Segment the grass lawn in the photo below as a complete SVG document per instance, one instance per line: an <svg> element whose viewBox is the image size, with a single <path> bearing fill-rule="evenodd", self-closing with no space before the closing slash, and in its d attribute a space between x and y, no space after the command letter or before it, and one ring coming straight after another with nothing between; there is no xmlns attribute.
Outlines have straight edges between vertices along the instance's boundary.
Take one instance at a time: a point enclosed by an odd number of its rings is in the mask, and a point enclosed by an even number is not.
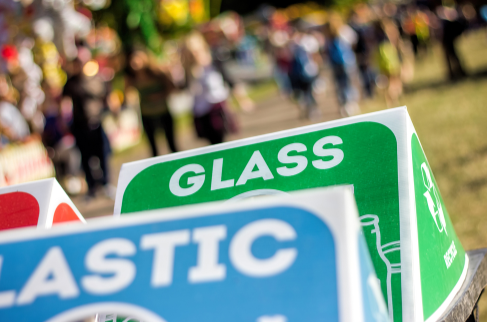
<svg viewBox="0 0 487 322"><path fill-rule="evenodd" d="M469 34L460 39L458 44L469 73L476 76L454 83L445 82L446 73L441 47L437 46L425 57L416 63L416 72L414 81L406 86L406 93L400 102L407 107L436 179L459 238L466 249L487 247L487 72L482 75L487 69L487 30L480 30ZM362 111L366 113L386 108L384 98L378 97L362 103ZM481 321L487 322L487 296L480 302Z"/></svg>

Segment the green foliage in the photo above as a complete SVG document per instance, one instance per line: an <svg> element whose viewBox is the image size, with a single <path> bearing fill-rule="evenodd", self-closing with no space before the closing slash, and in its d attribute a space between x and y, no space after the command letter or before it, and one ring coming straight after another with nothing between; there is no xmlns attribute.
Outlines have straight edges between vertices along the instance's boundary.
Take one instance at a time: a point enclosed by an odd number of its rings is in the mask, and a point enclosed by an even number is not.
<svg viewBox="0 0 487 322"><path fill-rule="evenodd" d="M96 24L103 23L116 30L123 44L125 50L132 47L137 44L143 44L156 54L160 54L162 42L161 31L158 25L155 2L152 0L120 0L116 1L112 1L110 7L92 13Z"/></svg>
<svg viewBox="0 0 487 322"><path fill-rule="evenodd" d="M161 53L162 40L156 25L157 23L157 17L155 13L155 6L153 0L125 0L129 10L126 21L128 27L133 30L139 29L145 44L150 50L157 54Z"/></svg>
<svg viewBox="0 0 487 322"><path fill-rule="evenodd" d="M356 4L361 3L365 3L369 1L363 0L330 0L332 1L328 2L331 6L336 8L339 10L347 10L354 6Z"/></svg>

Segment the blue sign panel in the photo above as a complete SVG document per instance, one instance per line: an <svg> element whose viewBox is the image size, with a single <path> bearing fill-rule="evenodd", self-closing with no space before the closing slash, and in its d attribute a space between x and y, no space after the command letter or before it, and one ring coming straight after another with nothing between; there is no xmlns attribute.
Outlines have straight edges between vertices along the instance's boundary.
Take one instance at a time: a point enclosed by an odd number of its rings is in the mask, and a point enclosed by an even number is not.
<svg viewBox="0 0 487 322"><path fill-rule="evenodd" d="M336 244L330 229L321 219L308 211L294 207L274 207L174 220L147 220L148 216L142 221L121 220L115 224L76 228L70 227L65 232L59 228L49 232L20 231L19 234L38 236L0 242L0 321L76 321L98 312L110 312L136 316L144 321L185 322L189 321L212 322L245 321L257 322L340 321L338 297Z"/></svg>

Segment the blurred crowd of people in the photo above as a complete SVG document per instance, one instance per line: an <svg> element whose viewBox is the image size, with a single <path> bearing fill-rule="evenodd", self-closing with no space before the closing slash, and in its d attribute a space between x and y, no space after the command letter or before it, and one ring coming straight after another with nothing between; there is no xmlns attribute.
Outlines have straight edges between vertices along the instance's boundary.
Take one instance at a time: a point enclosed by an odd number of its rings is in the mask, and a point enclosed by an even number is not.
<svg viewBox="0 0 487 322"><path fill-rule="evenodd" d="M108 161L112 148L119 149L137 143L142 125L154 157L160 154L156 140L157 129L163 129L170 152L179 151L174 118L169 102L171 95L183 92L191 98L191 111L197 136L212 144L223 143L226 134L238 131L238 122L227 104L231 99L244 113L251 113L256 106L246 93L245 80L231 66L257 73L267 65L282 94L294 102L305 119L319 116L315 94L325 84L332 83L342 117L358 113L360 99L383 93L389 106L398 105L403 89L403 82L412 79L414 60L426 55L432 41L440 42L444 49L449 79L456 80L465 76L466 72L455 46L455 41L468 27L481 24L482 11L470 5L430 8L417 6L413 4L356 5L347 12L326 11L317 5L295 5L285 9L263 6L253 15L244 18L233 12L226 13L198 26L184 35L161 44L161 54L155 54L142 43L125 46L117 33L105 24L93 22L91 12L81 4L70 1L22 1L0 0L0 41L1 51L0 74L0 148L38 138L43 142L59 176L69 192L76 193L86 188L89 196L94 196L99 188L109 197L113 197L114 189L110 186Z"/></svg>
<svg viewBox="0 0 487 322"><path fill-rule="evenodd" d="M293 20L288 19L285 11L267 8L266 34L268 51L273 58L275 69L274 75L282 92L295 100L302 110L305 117L311 117L317 112L316 101L313 97L313 88L318 82L323 69L330 69L342 117L358 113L360 98L372 97L378 92L383 93L388 106L397 106L403 91L403 82L412 80L415 60L424 57L435 42L441 43L445 54L445 59L449 80L457 80L467 75L455 46L456 39L469 27L478 26L484 23L481 16L471 4L459 6L440 6L433 9L418 6L413 3L395 4L391 2L383 5L356 4L347 14L333 12L329 12L318 22L301 18Z"/></svg>

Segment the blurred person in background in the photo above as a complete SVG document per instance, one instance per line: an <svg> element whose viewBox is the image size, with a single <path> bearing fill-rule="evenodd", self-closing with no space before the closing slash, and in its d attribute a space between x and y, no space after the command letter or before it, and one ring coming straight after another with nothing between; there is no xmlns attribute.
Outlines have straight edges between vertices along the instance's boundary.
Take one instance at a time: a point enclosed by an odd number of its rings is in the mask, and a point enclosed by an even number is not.
<svg viewBox="0 0 487 322"><path fill-rule="evenodd" d="M7 143L21 141L27 138L30 134L29 128L28 124L17 107L14 104L16 103L14 90L9 84L7 76L3 74L0 74L0 134L1 136L0 147Z"/></svg>
<svg viewBox="0 0 487 322"><path fill-rule="evenodd" d="M291 66L293 59L293 55L290 43L289 33L287 30L279 29L270 32L269 43L270 41L270 54L273 59L274 64L273 75L276 83L282 95L286 97L290 97L292 93L292 87L290 77Z"/></svg>
<svg viewBox="0 0 487 322"><path fill-rule="evenodd" d="M164 130L166 139L171 152L177 152L178 150L175 142L174 127L174 121L167 104L167 98L171 92L175 87L167 74L163 72L161 68L150 62L150 58L143 50L136 50L128 56L127 77L126 85L135 87L139 94L142 123L151 147L152 155L159 156L155 137L156 129L161 128Z"/></svg>
<svg viewBox="0 0 487 322"><path fill-rule="evenodd" d="M380 73L378 80L379 87L385 89L385 95L387 106L391 107L399 105L399 99L403 91L403 86L401 78L401 63L399 49L400 36L398 28L392 20L385 18L384 19L375 21L374 28L375 37L377 42L376 57L377 66Z"/></svg>
<svg viewBox="0 0 487 322"><path fill-rule="evenodd" d="M479 10L479 14L483 21L484 26L487 22L487 3L486 5L482 5Z"/></svg>
<svg viewBox="0 0 487 322"><path fill-rule="evenodd" d="M247 112L251 112L255 109L255 104L249 97L243 83L234 80L229 74L225 65L232 59L232 54L231 47L237 47L237 55L239 45L246 37L244 30L239 28L237 23L232 19L224 19L225 23L220 23L210 22L203 30L203 34L202 35L209 46L212 59L212 64L221 75L230 89L235 101L242 111ZM250 67L248 63L246 67Z"/></svg>
<svg viewBox="0 0 487 322"><path fill-rule="evenodd" d="M293 59L292 44L291 37L292 29L287 18L283 13L277 11L273 13L272 17L269 21L265 20L267 34L264 38L267 46L265 48L269 56L272 60L273 66L273 77L282 95L289 98L291 97L293 89L291 84L290 75L291 64Z"/></svg>
<svg viewBox="0 0 487 322"><path fill-rule="evenodd" d="M449 79L453 81L460 79L466 76L466 73L463 67L455 46L455 41L467 28L467 21L460 15L456 9L452 7L441 6L437 8L437 13L442 25L442 33L441 42L444 50L448 71Z"/></svg>
<svg viewBox="0 0 487 322"><path fill-rule="evenodd" d="M81 193L83 189L87 189L81 174L81 155L79 150L76 145L76 141L73 135L70 133L69 124L72 119L72 110L70 104L61 105L61 100L62 88L56 88L43 81L43 90L45 94L45 100L43 103L42 108L45 118L45 126L42 135L42 140L55 167L57 180L63 185L69 194L73 195Z"/></svg>
<svg viewBox="0 0 487 322"><path fill-rule="evenodd" d="M416 13L415 22L415 27L419 42L419 50L425 52L427 51L430 40L430 21L427 13L421 9L418 9Z"/></svg>
<svg viewBox="0 0 487 322"><path fill-rule="evenodd" d="M411 43L414 54L416 57L422 53L426 52L427 48L430 38L430 23L428 15L422 10L413 5L411 5L406 8L405 15L402 20L401 25L403 32L408 36Z"/></svg>
<svg viewBox="0 0 487 322"><path fill-rule="evenodd" d="M236 48L236 57L240 64L246 66L252 67L255 66L255 61L257 42L255 38L251 35L245 34L237 45Z"/></svg>
<svg viewBox="0 0 487 322"><path fill-rule="evenodd" d="M114 196L114 189L109 183L109 174L108 159L111 151L108 139L101 125L102 114L107 107L107 99L108 91L107 84L99 77L98 72L99 67L96 61L90 60L91 56L88 48L80 46L78 50L80 53L76 59L70 63L70 69L71 73L64 87L62 94L63 98L61 104L65 106L72 106L72 119L70 128L75 140L81 154L81 162L83 170L85 174L88 187L88 200L95 196L97 184L101 184L106 195L112 199Z"/></svg>
<svg viewBox="0 0 487 322"><path fill-rule="evenodd" d="M405 11L404 16L401 22L401 26L404 33L409 39L415 56L417 56L419 51L419 45L420 41L417 33L416 22L416 9L415 5L409 5Z"/></svg>
<svg viewBox="0 0 487 322"><path fill-rule="evenodd" d="M358 37L354 30L349 26L343 23L341 18L338 14L334 14L330 17L330 21L325 26L325 51L332 69L337 97L340 108L340 112L342 116L349 116L358 113L359 107L357 102L358 96L352 84L350 73L350 67L356 63L355 56L352 47L358 42Z"/></svg>
<svg viewBox="0 0 487 322"><path fill-rule="evenodd" d="M294 46L289 75L294 92L295 98L303 113L303 117L311 118L315 117L318 112L316 100L313 93L313 85L319 74L319 68L317 64L313 59L313 54L318 53L320 46L318 40L311 34L302 29L302 31L296 31L293 36Z"/></svg>
<svg viewBox="0 0 487 322"><path fill-rule="evenodd" d="M227 109L227 102L230 92L225 83L229 85L233 83L232 82L213 60L209 46L205 39L199 32L194 31L186 37L183 43L182 51L182 55L186 78L186 85L194 98L193 113L195 129L198 137L205 138L212 144L223 143L225 134L236 130L236 125L231 115Z"/></svg>
<svg viewBox="0 0 487 322"><path fill-rule="evenodd" d="M357 36L357 40L353 48L356 58L358 68L364 92L366 97L372 97L374 93L375 82L374 81L375 76L371 64L371 53L373 49L371 47L373 43L373 28L370 22L370 17L371 13L369 7L363 4L355 6L350 17L349 25L355 32Z"/></svg>

